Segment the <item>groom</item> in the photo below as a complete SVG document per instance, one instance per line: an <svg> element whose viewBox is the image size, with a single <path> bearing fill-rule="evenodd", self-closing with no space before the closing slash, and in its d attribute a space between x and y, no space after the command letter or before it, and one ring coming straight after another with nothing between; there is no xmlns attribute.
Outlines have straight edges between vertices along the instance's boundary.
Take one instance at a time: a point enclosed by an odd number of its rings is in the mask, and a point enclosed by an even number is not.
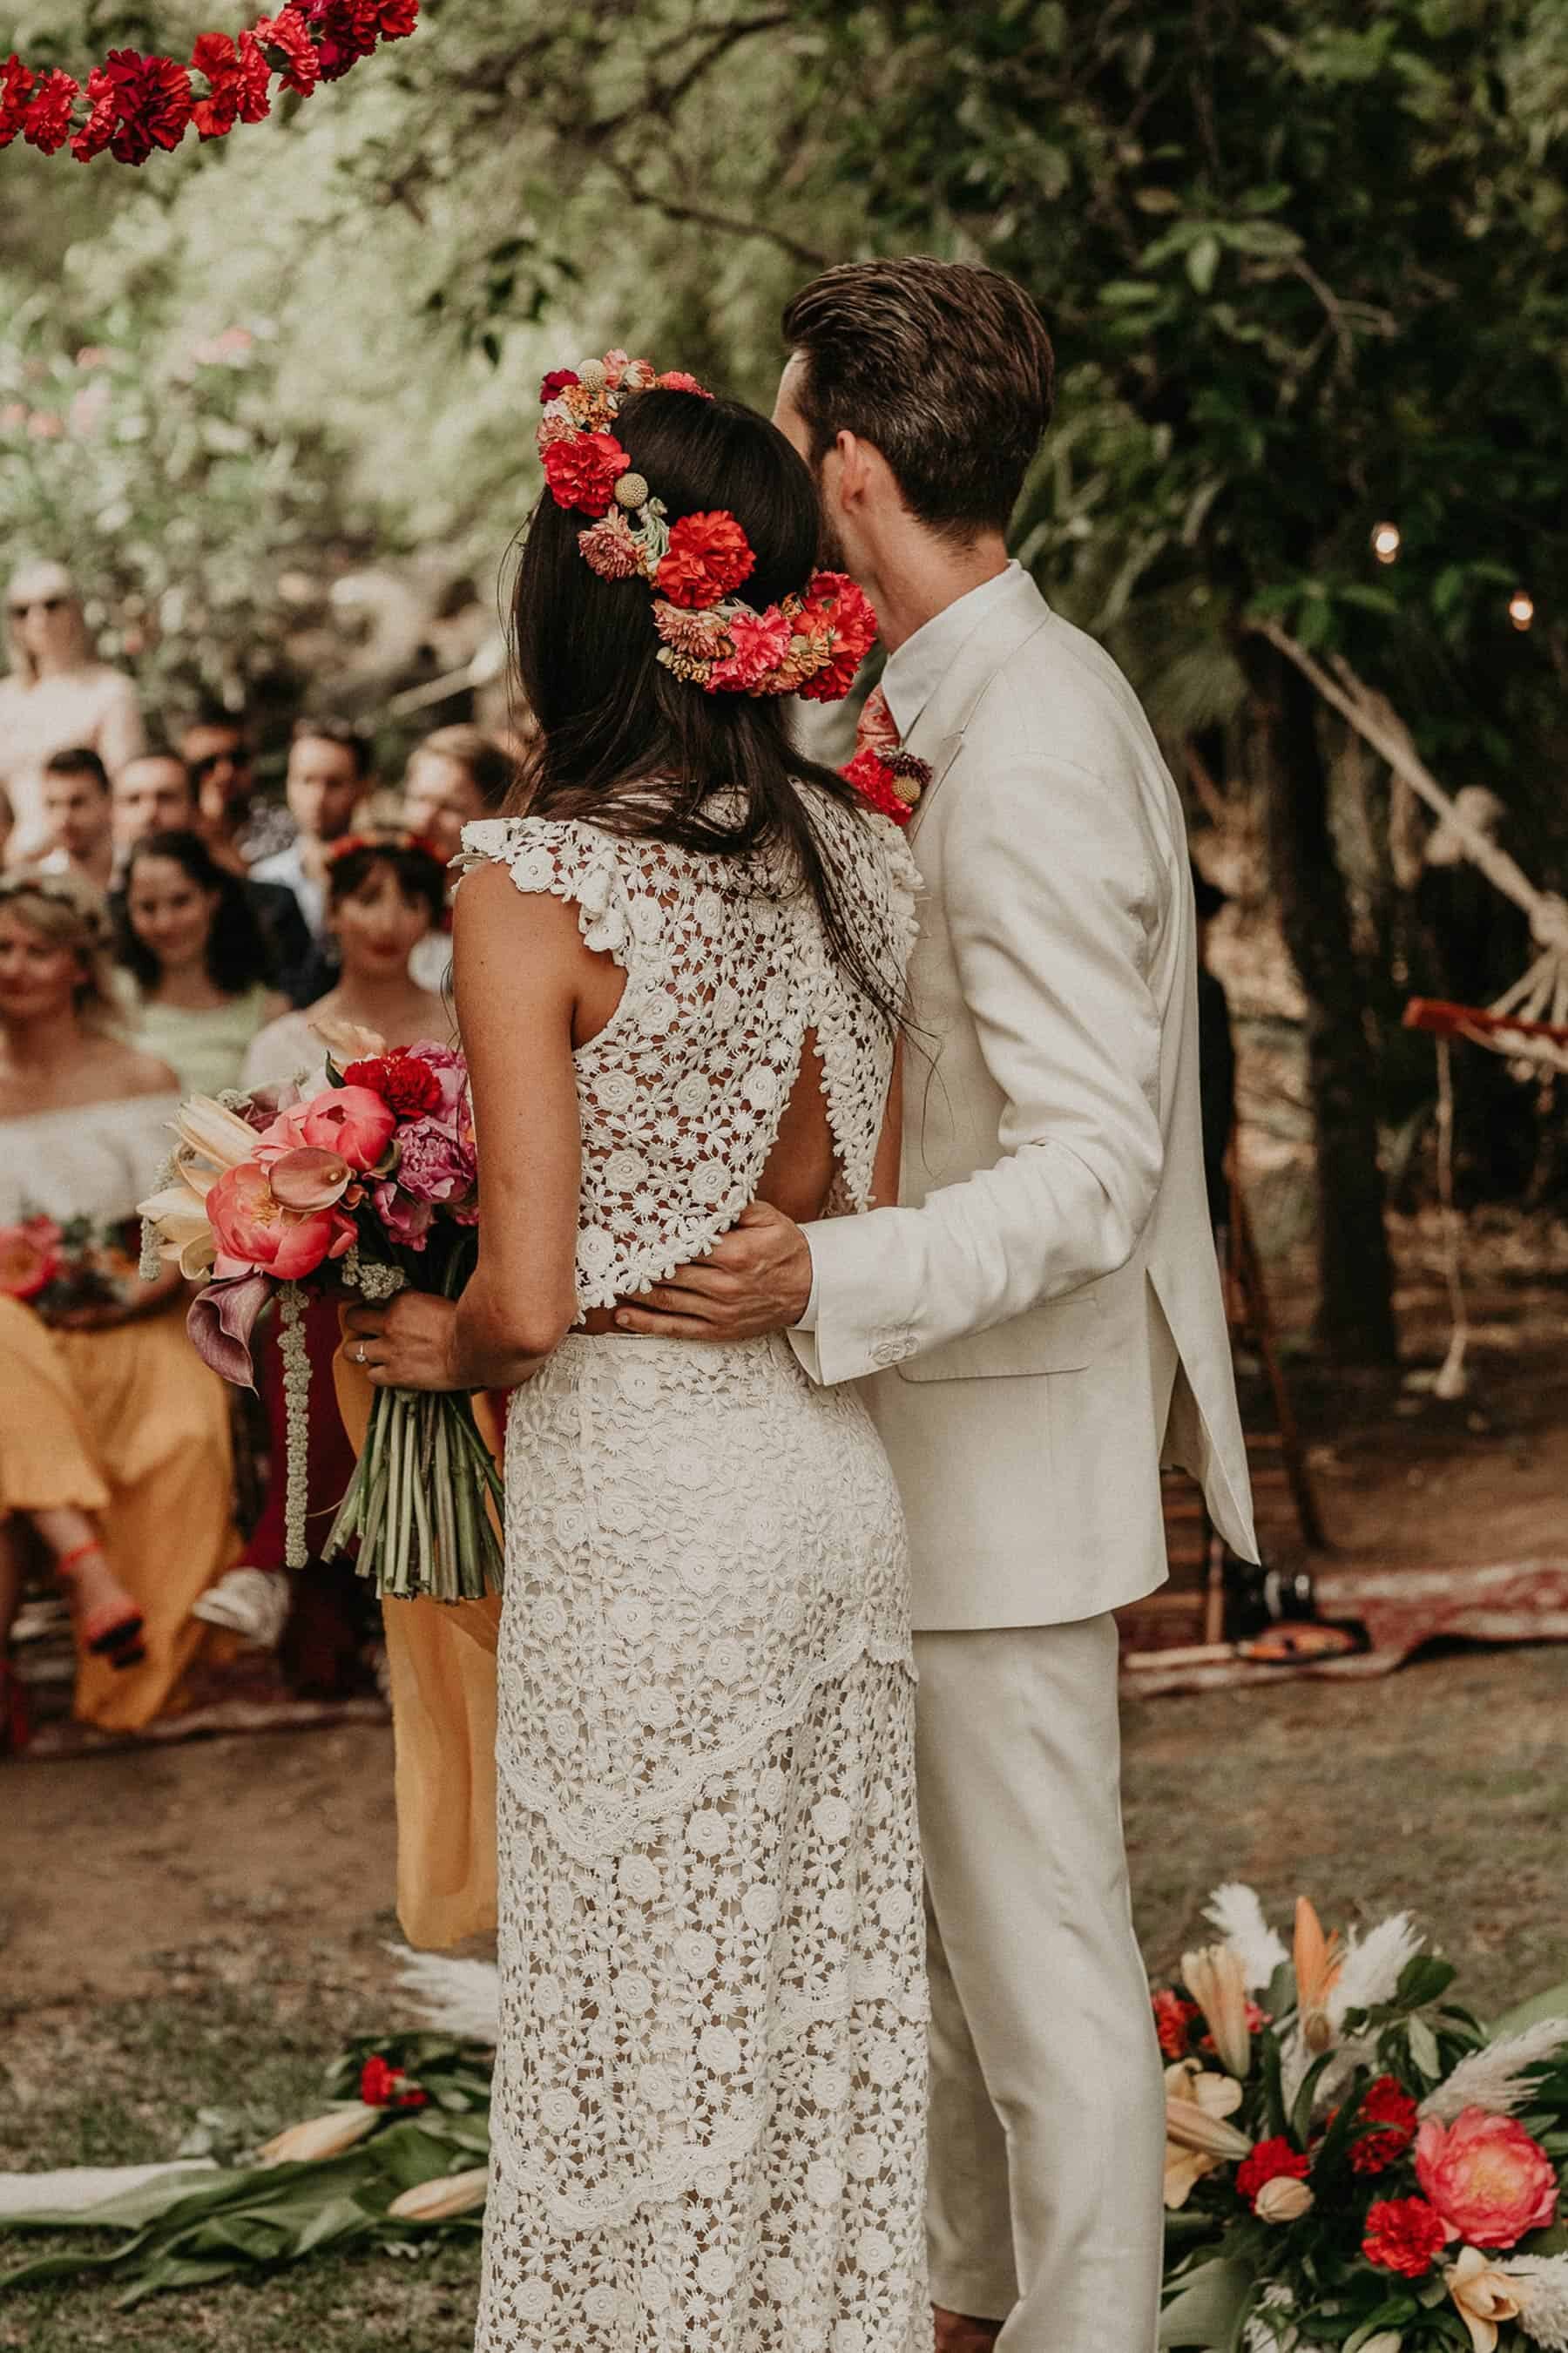
<svg viewBox="0 0 1568 2353"><path fill-rule="evenodd" d="M920 1779L933 2006L929 2232L940 2349L963 2353L1152 2353L1161 2268L1163 2094L1146 1986L1131 1928L1119 1801L1116 1609L1163 1580L1161 1460L1190 1466L1228 1544L1252 1557L1247 1477L1206 1203L1200 1130L1194 907L1180 801L1138 702L1108 655L1053 613L1004 545L1009 516L1050 414L1053 355L1041 316L1020 286L984 269L915 258L833 269L791 301L776 421L816 472L827 530L876 607L889 657L881 691L903 745L930 768L909 833L925 882L905 1084L901 1207L804 1228L760 1206L706 1259L616 1317L623 1328L721 1341L784 1328L815 1381L861 1380L903 1491L913 1554Z"/></svg>

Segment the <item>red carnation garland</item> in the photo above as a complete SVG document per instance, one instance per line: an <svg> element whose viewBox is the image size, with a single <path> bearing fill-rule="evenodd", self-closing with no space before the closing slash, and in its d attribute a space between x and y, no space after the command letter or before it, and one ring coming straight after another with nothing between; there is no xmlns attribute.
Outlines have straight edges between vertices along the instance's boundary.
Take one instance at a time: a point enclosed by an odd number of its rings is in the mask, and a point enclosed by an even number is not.
<svg viewBox="0 0 1568 2353"><path fill-rule="evenodd" d="M68 143L75 160L86 163L106 151L120 162L139 166L154 151L172 152L193 126L203 142L227 135L237 121L257 122L270 113L273 77L289 93L308 97L320 81L337 80L382 43L409 37L418 22L418 0L288 0L276 15L261 17L237 36L210 31L196 38L188 66L164 56L116 48L89 71L85 85L60 69L37 74L14 53L0 65L0 150L20 138L47 155Z"/></svg>

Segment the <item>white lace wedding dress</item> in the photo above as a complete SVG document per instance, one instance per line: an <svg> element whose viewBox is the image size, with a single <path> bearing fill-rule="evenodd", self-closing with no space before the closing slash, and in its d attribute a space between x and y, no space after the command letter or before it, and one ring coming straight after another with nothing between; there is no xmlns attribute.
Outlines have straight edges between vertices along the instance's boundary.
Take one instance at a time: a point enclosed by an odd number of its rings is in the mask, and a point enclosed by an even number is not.
<svg viewBox="0 0 1568 2353"><path fill-rule="evenodd" d="M884 1454L856 1398L811 1387L782 1338L713 1347L651 1338L573 1336L513 1402L507 1441L507 1588L498 1669L501 2012L478 2353L928 2353L922 2218L926 2007L912 1755L912 1689L904 1529ZM576 1055L584 1148L577 1285L582 1309L608 1305L704 1250L752 1198L812 1032L837 1148L841 1207L866 1207L892 1058L887 1034L828 958L813 900L756 869L569 822L519 818L470 825L464 862L503 861L520 888L576 902L585 939L626 969L624 997L606 1029ZM825 806L819 829L879 971L898 990L912 938L912 870L893 828Z"/></svg>

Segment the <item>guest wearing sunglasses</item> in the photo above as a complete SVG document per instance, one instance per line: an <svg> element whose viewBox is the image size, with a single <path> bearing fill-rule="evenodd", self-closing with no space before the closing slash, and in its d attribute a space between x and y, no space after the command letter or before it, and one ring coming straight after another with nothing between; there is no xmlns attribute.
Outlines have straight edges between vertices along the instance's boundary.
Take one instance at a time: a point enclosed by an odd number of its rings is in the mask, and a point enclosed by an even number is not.
<svg viewBox="0 0 1568 2353"><path fill-rule="evenodd" d="M203 833L217 862L238 873L288 848L297 829L282 803L257 798L253 749L243 720L216 702L203 705L187 723L180 737L180 749L197 790Z"/></svg>
<svg viewBox="0 0 1568 2353"><path fill-rule="evenodd" d="M145 738L135 689L129 677L98 660L88 631L80 598L70 575L57 563L27 564L14 575L7 589L5 638L9 672L0 680L0 785L7 789L16 818L5 858L13 867L30 863L49 846L43 807L43 769L51 754L79 745L97 752L111 777L141 749Z"/></svg>

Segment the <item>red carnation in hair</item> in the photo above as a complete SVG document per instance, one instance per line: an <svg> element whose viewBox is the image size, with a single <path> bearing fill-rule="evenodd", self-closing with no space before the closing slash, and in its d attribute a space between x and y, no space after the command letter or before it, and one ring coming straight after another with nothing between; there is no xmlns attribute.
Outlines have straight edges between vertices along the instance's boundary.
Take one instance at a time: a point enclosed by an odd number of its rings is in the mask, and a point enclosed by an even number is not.
<svg viewBox="0 0 1568 2353"><path fill-rule="evenodd" d="M333 81L343 77L359 59L373 53L380 37L380 10L377 0L317 0L311 11L311 20L321 34L320 66L321 80Z"/></svg>
<svg viewBox="0 0 1568 2353"><path fill-rule="evenodd" d="M13 53L0 66L0 149L8 146L23 130L35 93L37 79L33 72L23 65L18 56Z"/></svg>
<svg viewBox="0 0 1568 2353"><path fill-rule="evenodd" d="M270 110L269 69L254 35L247 31L239 34L237 43L224 33L204 33L195 44L191 66L208 81L208 95L193 107L193 121L203 141L227 134L237 119L252 123L266 118Z"/></svg>
<svg viewBox="0 0 1568 2353"><path fill-rule="evenodd" d="M547 405L567 387L580 383L580 377L574 369L560 369L549 372L542 378L540 389L541 405Z"/></svg>
<svg viewBox="0 0 1568 2353"><path fill-rule="evenodd" d="M818 637L825 629L832 630L833 658L803 682L798 691L806 699L821 702L837 701L849 691L859 666L878 634L875 612L857 585L844 574L818 573L811 581L808 599L795 627L807 638Z"/></svg>
<svg viewBox="0 0 1568 2353"><path fill-rule="evenodd" d="M1393 2076L1384 2075L1371 2083L1360 2104L1356 2120L1378 2123L1385 2128L1362 2136L1352 2144L1351 2161L1355 2171L1370 2174L1381 2172L1395 2162L1415 2139L1418 2114L1416 2102Z"/></svg>
<svg viewBox="0 0 1568 2353"><path fill-rule="evenodd" d="M713 396L694 376L686 372L677 370L664 373L655 378L655 388L679 390L709 400Z"/></svg>
<svg viewBox="0 0 1568 2353"><path fill-rule="evenodd" d="M321 55L302 18L293 7L285 6L277 16L259 19L254 28L255 38L262 45L281 54L284 62L279 69L285 88L300 96L310 96L321 78Z"/></svg>
<svg viewBox="0 0 1568 2353"><path fill-rule="evenodd" d="M437 1108L444 1098L441 1084L435 1071L418 1057L405 1053L394 1053L352 1064L343 1071L344 1086L363 1086L384 1101L400 1120L416 1118Z"/></svg>
<svg viewBox="0 0 1568 2353"><path fill-rule="evenodd" d="M1374 2202L1368 2211L1362 2250L1370 2263L1412 2279L1426 2276L1450 2235L1448 2230L1434 2208L1420 2197Z"/></svg>
<svg viewBox="0 0 1568 2353"><path fill-rule="evenodd" d="M57 69L44 77L26 112L25 135L26 142L47 154L53 154L64 144L69 134L74 106L80 93L79 85L71 75ZM7 142L0 132L0 146Z"/></svg>
<svg viewBox="0 0 1568 2353"><path fill-rule="evenodd" d="M378 17L381 38L386 42L409 37L417 26L419 0L379 0Z"/></svg>
<svg viewBox="0 0 1568 2353"><path fill-rule="evenodd" d="M673 604L688 608L706 608L721 602L741 586L754 569L755 558L741 525L727 510L687 515L672 527L668 553L658 565L656 576L658 587Z"/></svg>
<svg viewBox="0 0 1568 2353"><path fill-rule="evenodd" d="M113 134L118 115L117 97L113 80L100 66L91 70L87 86L87 94L91 109L88 121L70 139L71 153L78 161L88 162L107 148Z"/></svg>
<svg viewBox="0 0 1568 2353"><path fill-rule="evenodd" d="M616 483L631 464L627 453L611 434L592 431L551 443L542 452L543 470L556 504L597 517L604 515L611 504Z"/></svg>

